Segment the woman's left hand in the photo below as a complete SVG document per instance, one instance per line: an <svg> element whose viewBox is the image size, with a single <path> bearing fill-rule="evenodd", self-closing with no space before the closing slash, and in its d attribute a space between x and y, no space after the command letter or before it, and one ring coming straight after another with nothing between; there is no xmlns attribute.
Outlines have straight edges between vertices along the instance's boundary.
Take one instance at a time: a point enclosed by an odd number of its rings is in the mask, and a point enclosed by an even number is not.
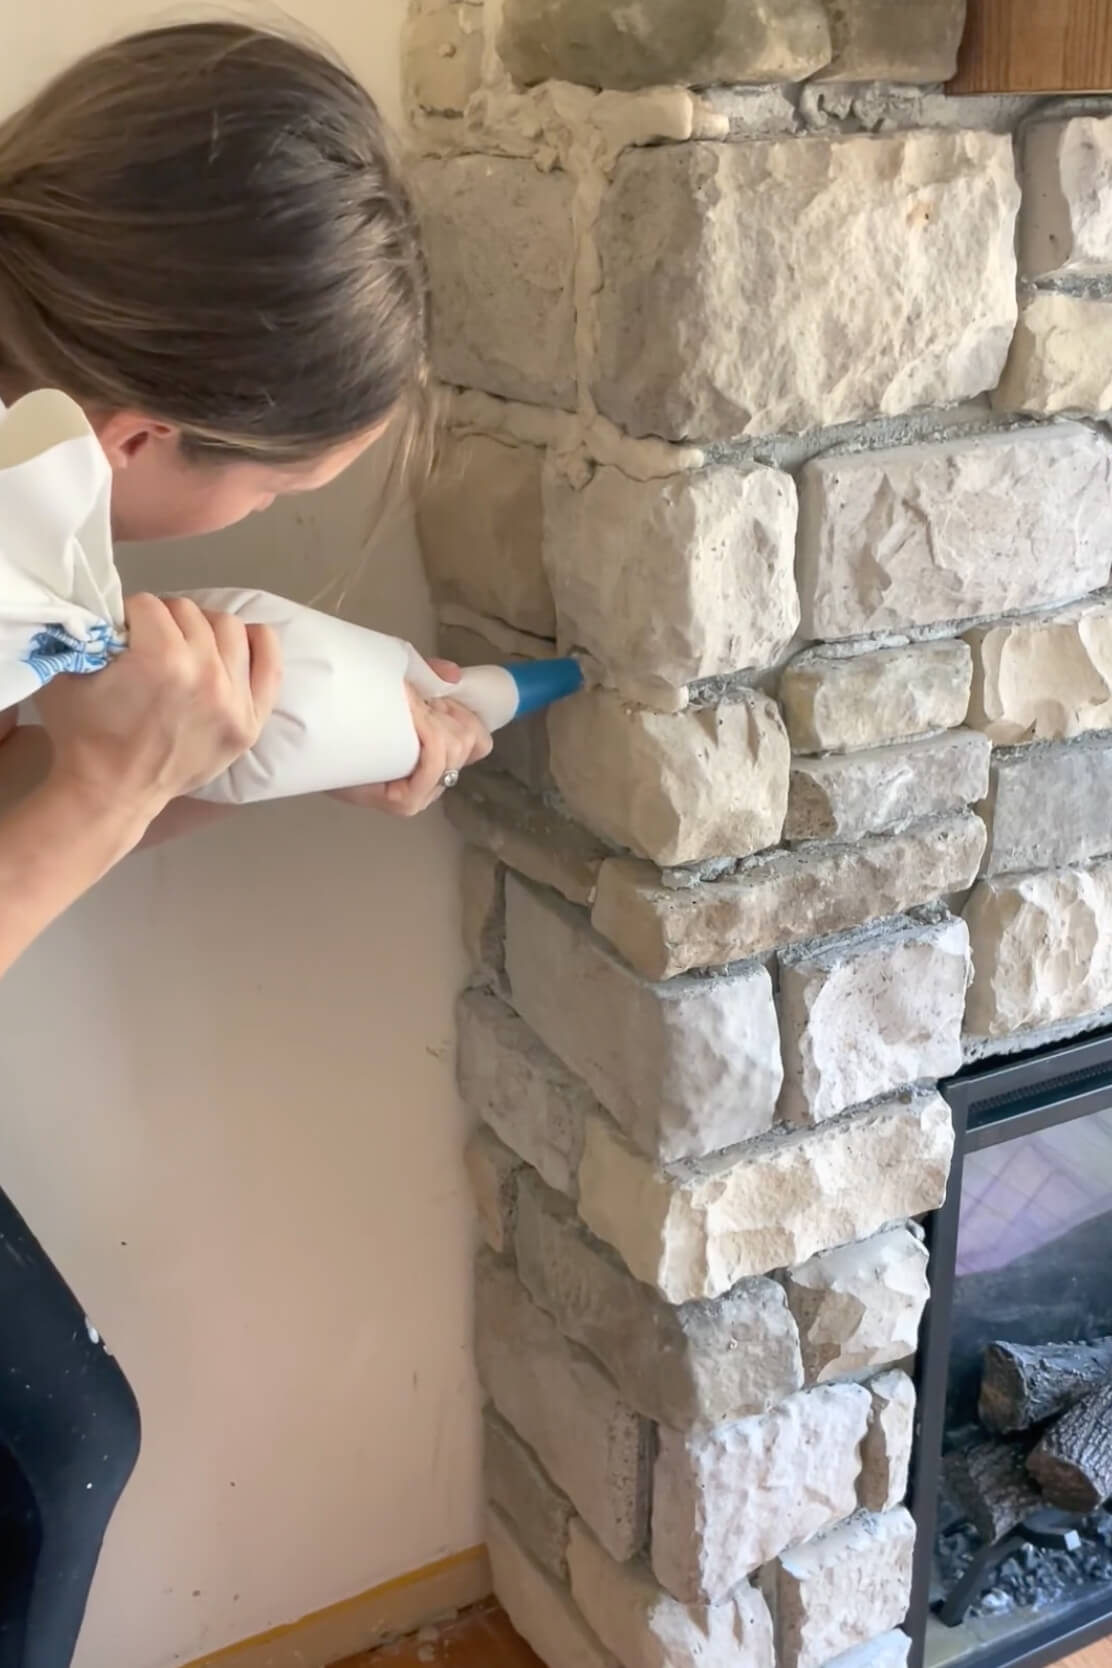
<svg viewBox="0 0 1112 1668"><path fill-rule="evenodd" d="M426 700L410 687L407 691L420 746L419 762L410 777L398 782L338 790L331 796L351 804L379 809L400 817L415 817L440 798L444 791L443 776L450 771L458 772L486 757L491 752L492 739L478 718L460 703L448 697ZM460 667L444 661L430 661L431 668L448 682L459 681Z"/></svg>

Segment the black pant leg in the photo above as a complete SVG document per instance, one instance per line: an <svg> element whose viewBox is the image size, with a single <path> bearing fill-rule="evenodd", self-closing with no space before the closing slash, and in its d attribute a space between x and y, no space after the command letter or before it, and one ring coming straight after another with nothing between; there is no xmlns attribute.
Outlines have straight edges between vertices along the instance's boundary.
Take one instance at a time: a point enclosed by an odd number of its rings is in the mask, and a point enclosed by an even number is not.
<svg viewBox="0 0 1112 1668"><path fill-rule="evenodd" d="M127 1380L89 1325L83 1309L7 1198L0 1192L0 1668L68 1668L76 1644L105 1531L138 1456L140 1431L138 1407Z"/></svg>

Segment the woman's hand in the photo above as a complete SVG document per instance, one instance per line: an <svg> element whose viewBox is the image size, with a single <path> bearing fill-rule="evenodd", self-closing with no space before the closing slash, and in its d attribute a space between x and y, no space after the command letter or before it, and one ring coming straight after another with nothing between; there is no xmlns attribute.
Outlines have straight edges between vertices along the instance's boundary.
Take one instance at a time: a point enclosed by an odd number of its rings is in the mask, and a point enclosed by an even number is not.
<svg viewBox="0 0 1112 1668"><path fill-rule="evenodd" d="M36 699L54 750L51 781L67 788L96 808L121 812L147 824L173 799L207 784L253 746L276 700L282 672L277 638L268 626L246 625L234 616L203 612L193 601L140 595L128 599L129 648L108 667L95 675L68 675L55 678Z"/></svg>
<svg viewBox="0 0 1112 1668"><path fill-rule="evenodd" d="M479 719L464 706L448 697L426 700L410 687L407 692L421 751L418 764L409 778L398 782L339 790L331 796L357 806L376 808L401 817L415 817L440 798L444 791L442 779L447 771L460 771L484 758L491 752L492 740ZM458 682L461 669L452 663L433 660L429 664L445 681Z"/></svg>

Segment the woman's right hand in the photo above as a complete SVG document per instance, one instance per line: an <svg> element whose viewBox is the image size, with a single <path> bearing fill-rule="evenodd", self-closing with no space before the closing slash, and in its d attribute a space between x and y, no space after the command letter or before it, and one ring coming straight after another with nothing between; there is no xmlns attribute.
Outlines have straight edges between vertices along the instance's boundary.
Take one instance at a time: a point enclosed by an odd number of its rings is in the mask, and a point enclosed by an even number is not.
<svg viewBox="0 0 1112 1668"><path fill-rule="evenodd" d="M205 612L189 599L162 600L146 594L131 597L125 606L130 646L101 673L57 676L35 699L53 746L52 780L70 785L93 804L149 823L172 800L211 782L254 745L275 704L281 680L281 655L276 635L268 626L246 625L235 616Z"/></svg>

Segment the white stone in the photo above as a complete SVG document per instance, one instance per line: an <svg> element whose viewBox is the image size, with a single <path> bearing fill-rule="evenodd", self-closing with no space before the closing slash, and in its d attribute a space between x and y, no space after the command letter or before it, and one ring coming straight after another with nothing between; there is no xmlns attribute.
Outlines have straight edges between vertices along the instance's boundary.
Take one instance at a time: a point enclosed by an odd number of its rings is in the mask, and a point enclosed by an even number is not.
<svg viewBox="0 0 1112 1668"><path fill-rule="evenodd" d="M988 797L981 811L989 833L985 864L986 874L998 874L1082 864L1112 851L1112 736L1094 736L1068 743L1037 744L994 755Z"/></svg>
<svg viewBox="0 0 1112 1668"><path fill-rule="evenodd" d="M571 1208L527 1174L520 1177L515 1245L520 1278L537 1303L552 1315L566 1336L587 1348L607 1368L628 1404L648 1417L678 1428L713 1425L766 1410L803 1385L799 1340L782 1286L765 1278L744 1281L716 1302L670 1305L632 1277L612 1251L587 1233Z"/></svg>
<svg viewBox="0 0 1112 1668"><path fill-rule="evenodd" d="M512 1250L516 1207L517 1180L522 1168L521 1161L487 1127L480 1127L472 1133L465 1150L465 1161L483 1236L494 1252L503 1253Z"/></svg>
<svg viewBox="0 0 1112 1668"><path fill-rule="evenodd" d="M1102 415L1112 410L1112 301L1049 293L1035 295L1024 303L1008 360L992 402L996 409L1054 415L1065 412Z"/></svg>
<svg viewBox="0 0 1112 1668"><path fill-rule="evenodd" d="M814 79L822 81L905 83L944 83L953 78L966 15L965 0L915 0L915 4L893 4L891 0L839 0L830 7L834 54L831 64Z"/></svg>
<svg viewBox="0 0 1112 1668"><path fill-rule="evenodd" d="M779 694L792 745L796 753L841 753L954 728L964 721L970 693L971 657L967 645L946 640L849 655L807 653L787 666L781 676Z"/></svg>
<svg viewBox="0 0 1112 1668"><path fill-rule="evenodd" d="M1080 116L1063 121L1036 122L1027 128L1021 149L1023 200L1019 226L1020 268L1026 277L1040 277L1067 273L1093 275L1112 272L1112 117Z"/></svg>
<svg viewBox="0 0 1112 1668"><path fill-rule="evenodd" d="M780 1559L775 1582L779 1640L778 1659L783 1668L818 1668L846 1650L860 1646L896 1627L904 1618L909 1603L915 1533L915 1522L904 1508L880 1515L862 1514L807 1545L796 1547Z"/></svg>
<svg viewBox="0 0 1112 1668"><path fill-rule="evenodd" d="M591 0L504 0L498 51L517 81L526 84L555 79L597 87L629 90L668 84L767 83L801 80L829 61L831 46L826 14L818 0L765 0L756 8L747 0L688 0L678 9L672 0L643 0L637 7L618 10Z"/></svg>
<svg viewBox="0 0 1112 1668"><path fill-rule="evenodd" d="M973 653L974 674L968 722L999 746L1037 740L1059 740L1112 727L1112 601L1106 595L1048 615L1001 621L966 634Z"/></svg>
<svg viewBox="0 0 1112 1668"><path fill-rule="evenodd" d="M536 1170L548 1185L572 1197L577 1189L577 1172L582 1153L586 1117L598 1107L594 1097L537 1038L527 1025L501 1001L481 991L463 994L457 1008L459 1044L459 1084L466 1107L484 1120L510 1149Z"/></svg>
<svg viewBox="0 0 1112 1668"><path fill-rule="evenodd" d="M649 481L634 481L614 467L598 467L584 488L577 490L551 468L544 479L544 555L564 643L588 650L617 682L650 674L674 686L774 661L794 636L800 614L793 570L798 502L793 479L772 468L717 466Z"/></svg>
<svg viewBox="0 0 1112 1668"><path fill-rule="evenodd" d="M826 455L811 460L801 471L799 573L804 632L811 637L830 639L918 627L1070 601L1106 583L1112 566L1112 445L1084 426L1065 423L1048 427L980 435L871 452Z"/></svg>
<svg viewBox="0 0 1112 1668"><path fill-rule="evenodd" d="M647 978L668 980L692 969L721 967L784 946L884 919L969 888L978 874L987 836L982 821L968 811L932 819L887 835L868 836L852 844L820 843L752 859L724 878L683 887L665 883L653 865L628 859L608 859L601 867L592 918L595 929Z"/></svg>
<svg viewBox="0 0 1112 1668"><path fill-rule="evenodd" d="M830 1663L826 1668L906 1668L911 1642L908 1633L896 1629L841 1654Z"/></svg>
<svg viewBox="0 0 1112 1668"><path fill-rule="evenodd" d="M572 1596L587 1623L625 1668L774 1668L773 1626L766 1602L756 1589L744 1582L719 1605L682 1604L660 1588L648 1569L639 1561L622 1565L611 1559L581 1523L572 1524L569 1559Z"/></svg>
<svg viewBox="0 0 1112 1668"><path fill-rule="evenodd" d="M983 799L987 791L991 748L988 737L971 730L959 730L841 756L793 760L784 838L796 842L815 838L853 840L916 820L944 814Z"/></svg>
<svg viewBox="0 0 1112 1668"><path fill-rule="evenodd" d="M872 1398L872 1412L863 1450L863 1464L860 1491L861 1506L869 1510L881 1512L892 1510L903 1502L906 1496L914 1435L916 1399L914 1384L906 1372L892 1371L878 1376L867 1384Z"/></svg>
<svg viewBox="0 0 1112 1668"><path fill-rule="evenodd" d="M432 303L432 361L438 375L444 382L478 388L502 397L571 408L575 400L572 201L573 185L562 172L541 173L531 161L475 155L420 161L410 173L428 263Z"/></svg>
<svg viewBox="0 0 1112 1668"><path fill-rule="evenodd" d="M580 1178L580 1212L589 1229L617 1250L631 1271L673 1303L720 1296L742 1279L801 1263L819 1251L868 1236L889 1223L937 1208L944 1198L953 1141L949 1110L938 1095L923 1092L863 1111L812 1130L778 1134L711 1161L666 1170L655 1167L601 1116L589 1120Z"/></svg>
<svg viewBox="0 0 1112 1668"><path fill-rule="evenodd" d="M518 1438L509 1425L488 1407L483 1417L483 1481L487 1500L503 1513L528 1552L559 1580L566 1580L569 1528L574 1512L571 1504L549 1479L529 1448Z"/></svg>
<svg viewBox="0 0 1112 1668"><path fill-rule="evenodd" d="M595 391L600 410L636 435L715 440L738 435L800 430L963 399L996 385L1016 318L1013 236L1018 199L1010 136L933 130L892 136L800 137L732 145L698 143L627 152L619 161L601 216L600 366Z"/></svg>
<svg viewBox="0 0 1112 1668"><path fill-rule="evenodd" d="M968 933L964 923L944 913L920 921L903 918L883 927L781 956L779 1007L784 1048L785 1080L780 1112L791 1123L817 1123L904 1085L953 1075L962 1064L961 1032L966 992L971 972Z"/></svg>
<svg viewBox="0 0 1112 1668"><path fill-rule="evenodd" d="M922 1240L905 1228L899 1226L859 1242L821 1253L785 1277L789 1304L799 1326L806 1372L811 1382L824 1382L902 1360L915 1353L920 1321L930 1291L927 1279L928 1254Z"/></svg>
<svg viewBox="0 0 1112 1668"><path fill-rule="evenodd" d="M517 1632L529 1643L543 1662L565 1668L625 1668L616 1662L587 1627L572 1602L567 1589L553 1580L518 1542L507 1521L496 1508L487 1509L486 1538L492 1569L494 1590Z"/></svg>
<svg viewBox="0 0 1112 1668"><path fill-rule="evenodd" d="M633 1556L643 1545L647 1521L649 1488L649 1430L645 1422L623 1404L610 1380L588 1357L566 1342L552 1321L533 1303L512 1270L484 1254L479 1259L477 1274L476 1355L480 1382L499 1413L533 1450L551 1479L564 1491L610 1552L620 1560Z"/></svg>
<svg viewBox="0 0 1112 1668"><path fill-rule="evenodd" d="M979 882L964 913L971 935L975 972L966 1015L967 1030L974 1038L996 1038L1101 1011L1112 1003L1112 862L1105 860L1087 868L1066 868L1022 876Z"/></svg>
<svg viewBox="0 0 1112 1668"><path fill-rule="evenodd" d="M484 848L506 865L539 885L552 887L571 903L588 904L595 896L598 874L608 851L583 828L544 799L527 791L517 782L498 772L482 769L470 771L446 800L447 818L468 842Z"/></svg>
<svg viewBox="0 0 1112 1668"><path fill-rule="evenodd" d="M515 1008L547 1045L585 1082L644 1152L670 1160L712 1152L771 1128L782 1081L779 1034L770 978L763 966L746 967L729 978L679 980L663 986L648 984L616 959L591 931L584 916L510 877L507 883L507 967Z"/></svg>
<svg viewBox="0 0 1112 1668"><path fill-rule="evenodd" d="M663 865L675 865L726 854L746 855L775 845L780 839L787 807L790 747L776 702L755 691L724 704L669 714L631 706L614 692L598 689L553 707L549 716L551 769L570 812L602 837Z"/></svg>
<svg viewBox="0 0 1112 1668"><path fill-rule="evenodd" d="M403 82L409 95L420 108L434 113L457 114L462 112L481 81L483 41L481 8L470 2L438 7L435 11L412 9L403 34L402 49Z"/></svg>
<svg viewBox="0 0 1112 1668"><path fill-rule="evenodd" d="M722 1601L745 1577L793 1544L849 1516L856 1508L861 1445L867 1428L870 1403L868 1391L856 1384L823 1387L793 1396L768 1413L687 1438L664 1427L660 1432L654 1481L651 1564L659 1582L681 1602Z"/></svg>
<svg viewBox="0 0 1112 1668"><path fill-rule="evenodd" d="M541 476L543 453L534 447L512 445L480 435L445 438L436 471L419 498L417 514L422 554L436 602L456 603L542 637L555 637L555 608L543 567Z"/></svg>

